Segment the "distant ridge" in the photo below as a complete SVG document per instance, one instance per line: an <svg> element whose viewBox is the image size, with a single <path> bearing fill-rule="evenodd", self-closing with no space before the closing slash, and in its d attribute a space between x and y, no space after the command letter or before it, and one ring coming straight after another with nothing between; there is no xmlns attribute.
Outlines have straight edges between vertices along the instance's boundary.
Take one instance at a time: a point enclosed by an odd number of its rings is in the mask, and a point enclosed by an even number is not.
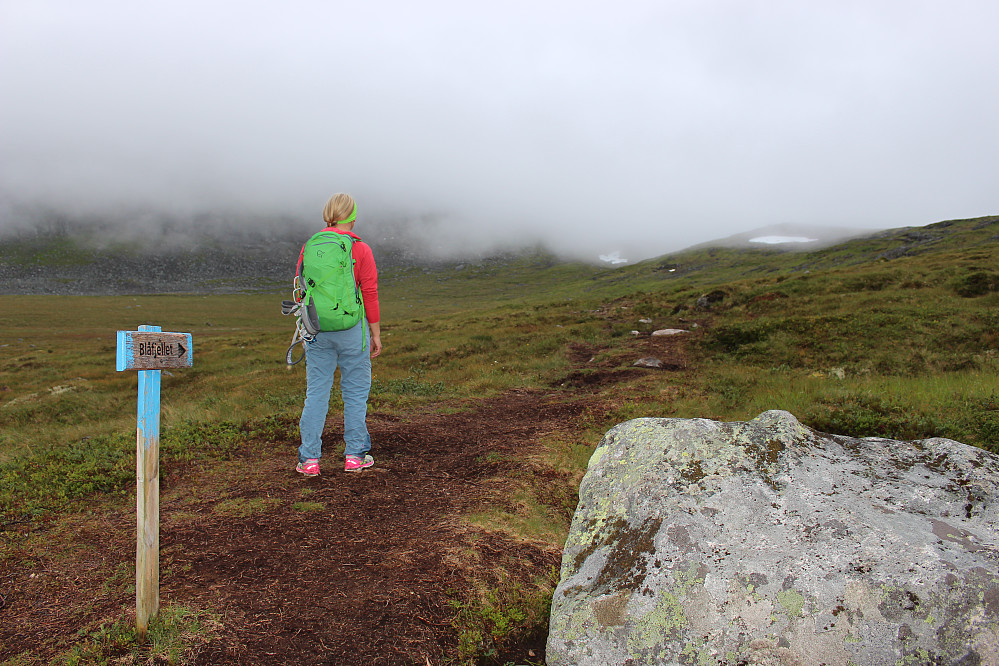
<svg viewBox="0 0 999 666"><path fill-rule="evenodd" d="M660 280L686 279L698 284L710 284L763 275L787 275L859 266L933 254L995 248L999 243L999 216L944 221L921 227L907 227L884 230L815 249L798 250L799 244L774 245L752 244L724 246L713 242L639 263L626 269L607 269L620 271L631 270L630 275L622 275L618 279L642 280L654 277ZM982 265L983 270L993 269L991 265Z"/></svg>
<svg viewBox="0 0 999 666"><path fill-rule="evenodd" d="M77 294L226 293L290 289L293 270L304 235L297 229L281 235L245 232L229 237L226 242L206 236L193 249L167 244L152 247L131 242L96 246L91 238L64 229L4 238L0 246L0 294ZM622 267L606 267L614 279L627 279L631 269L679 278L698 272L726 270L743 265L746 271L775 270L816 270L880 260L889 260L936 251L959 250L999 242L999 215L976 218L944 221L922 227L907 227L877 231L784 224L763 227ZM520 252L440 260L423 259L405 246L376 242L380 269L420 267L440 272L459 271L468 263L511 264L527 254L546 257L546 265L575 263L557 258L535 245ZM762 244L749 242L755 237L766 236L806 236L817 240L805 243ZM773 263L765 257L790 254L789 260Z"/></svg>
<svg viewBox="0 0 999 666"><path fill-rule="evenodd" d="M884 229L865 229L842 226L829 226L792 223L781 223L757 228L753 230L698 244L687 249L697 249L713 247L754 247L753 239L766 237L799 238L814 239L807 241L790 241L767 244L784 249L808 251L824 248L854 238L873 235Z"/></svg>

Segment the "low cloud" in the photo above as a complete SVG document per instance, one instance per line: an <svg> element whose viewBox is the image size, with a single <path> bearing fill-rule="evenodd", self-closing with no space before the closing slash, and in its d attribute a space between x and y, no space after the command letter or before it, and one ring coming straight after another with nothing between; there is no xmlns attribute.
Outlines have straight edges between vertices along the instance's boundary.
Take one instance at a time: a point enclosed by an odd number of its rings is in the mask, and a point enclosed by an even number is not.
<svg viewBox="0 0 999 666"><path fill-rule="evenodd" d="M6 2L0 12L0 84L5 92L0 124L0 233L34 228L53 219L102 221L110 236L167 236L170 229L231 225L283 232L314 227L328 195L350 191L360 203L359 231L381 237L408 235L438 252L475 251L540 242L563 254L594 258L601 253L639 259L759 227L787 223L883 228L995 213L994 175L999 169L999 90L994 69L999 47L991 32L999 7L985 1L942 7L904 3L686 3L624 2L610 15L603 3L508 3L499 8L441 3L372 2L345 6L306 1L279 6L264 3L41 2Z"/></svg>

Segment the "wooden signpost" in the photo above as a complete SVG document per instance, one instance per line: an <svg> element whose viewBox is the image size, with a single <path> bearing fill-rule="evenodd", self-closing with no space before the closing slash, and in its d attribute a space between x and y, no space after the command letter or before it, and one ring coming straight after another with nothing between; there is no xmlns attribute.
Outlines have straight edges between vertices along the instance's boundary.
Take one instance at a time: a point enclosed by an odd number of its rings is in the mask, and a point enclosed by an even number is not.
<svg viewBox="0 0 999 666"><path fill-rule="evenodd" d="M159 441L161 369L189 367L193 365L192 337L190 333L164 333L159 326L143 325L136 331L117 331L116 371L138 369L137 432L137 458L136 463L137 501L136 592L136 628L141 639L146 636L149 620L157 614L159 605Z"/></svg>

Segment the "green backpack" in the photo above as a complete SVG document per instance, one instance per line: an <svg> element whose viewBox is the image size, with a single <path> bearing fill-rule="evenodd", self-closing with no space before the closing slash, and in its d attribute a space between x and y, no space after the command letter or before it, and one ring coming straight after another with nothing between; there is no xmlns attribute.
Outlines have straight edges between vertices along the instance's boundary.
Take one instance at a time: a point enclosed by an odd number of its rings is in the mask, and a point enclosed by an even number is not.
<svg viewBox="0 0 999 666"><path fill-rule="evenodd" d="M331 231L322 231L311 237L304 245L299 276L299 287L305 290L302 300L303 305L301 318L307 332L313 335L321 331L340 331L350 329L363 319L363 301L361 293L355 282L354 267L352 252L353 240L350 236Z"/></svg>

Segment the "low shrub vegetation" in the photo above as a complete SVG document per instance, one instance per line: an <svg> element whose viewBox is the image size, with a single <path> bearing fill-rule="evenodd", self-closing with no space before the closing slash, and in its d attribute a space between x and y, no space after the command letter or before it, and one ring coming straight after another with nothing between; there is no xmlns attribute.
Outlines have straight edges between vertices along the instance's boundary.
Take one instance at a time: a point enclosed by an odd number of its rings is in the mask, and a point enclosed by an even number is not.
<svg viewBox="0 0 999 666"><path fill-rule="evenodd" d="M748 420L769 409L785 409L816 430L856 436L913 439L948 437L999 454L999 362L998 217L929 226L933 244L912 244L901 231L805 254L771 250L701 249L615 269L558 263L542 254L464 267L386 271L382 281L384 354L375 363L370 408L394 416L413 410L455 410L510 390L542 389L576 401L583 386L590 409L570 433L540 438L536 461L564 481L564 489L540 502L527 478L499 464L519 513L488 512L467 516L481 527L561 546L589 454L606 429L622 420L644 416ZM161 443L163 467L234 458L256 443L295 439L304 390L303 364L289 368L283 362L293 323L279 314L281 294L185 295L120 297L0 296L6 324L0 332L0 529L78 510L80 498L99 496L123 503L135 485L135 374L114 372L114 331L148 323L193 334L195 367L163 373ZM456 596L453 620L465 662L499 655L503 644L545 628L555 573L527 587L497 572L479 581L479 587ZM212 631L214 616L177 608L162 619L171 638L160 647L138 649L124 619L84 633L59 663L128 663L119 659L178 659ZM688 329L684 363L669 371L639 372L631 366L654 329ZM322 502L293 498L285 502L232 498L215 509L229 516L249 516L283 507L302 512L323 511ZM43 324L35 315L42 300L49 315Z"/></svg>
<svg viewBox="0 0 999 666"><path fill-rule="evenodd" d="M211 612L179 606L164 606L150 623L145 641L139 638L131 618L123 617L104 623L92 630L81 632L78 643L51 662L60 666L108 666L122 664L134 665L147 664L177 664L190 663L197 654L199 646L211 639L219 625L219 616Z"/></svg>

